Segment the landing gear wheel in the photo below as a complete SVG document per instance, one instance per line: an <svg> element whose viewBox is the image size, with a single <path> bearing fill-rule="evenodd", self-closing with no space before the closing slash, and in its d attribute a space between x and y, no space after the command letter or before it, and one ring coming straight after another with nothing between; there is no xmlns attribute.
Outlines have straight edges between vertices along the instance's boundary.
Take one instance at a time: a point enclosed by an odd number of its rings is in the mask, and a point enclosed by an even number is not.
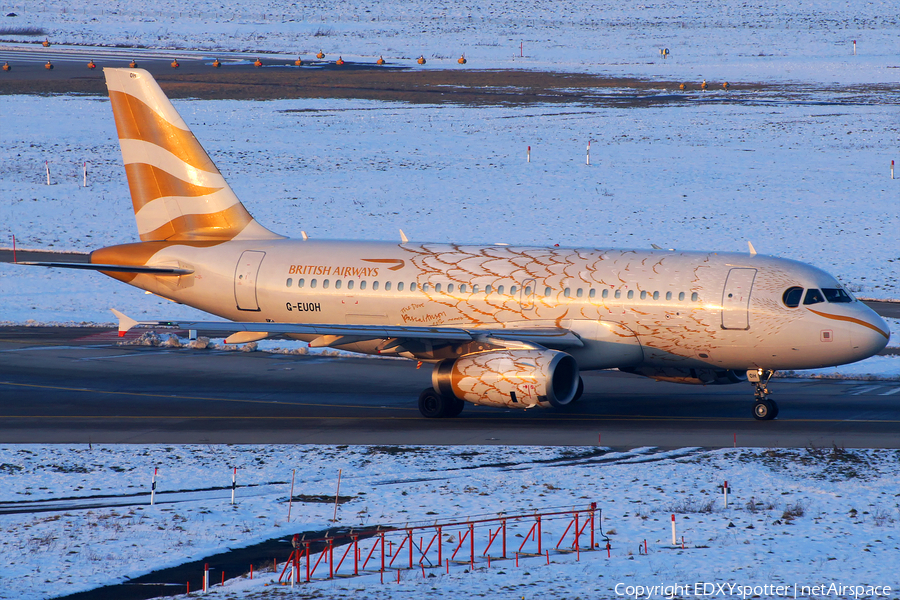
<svg viewBox="0 0 900 600"><path fill-rule="evenodd" d="M447 411L448 405L448 399L438 393L432 388L426 388L420 395L418 401L418 405L421 415L427 418L440 418L444 416Z"/></svg>
<svg viewBox="0 0 900 600"><path fill-rule="evenodd" d="M755 371L748 371L748 377L754 385L755 389L755 401L753 413L756 420L771 420L776 418L779 412L778 404L768 398L769 392L766 385L774 374L773 370L759 370Z"/></svg>
<svg viewBox="0 0 900 600"><path fill-rule="evenodd" d="M578 401L582 397L584 390L584 384L583 379L579 376L578 386L575 394L572 399L570 403L574 403Z"/></svg>
<svg viewBox="0 0 900 600"><path fill-rule="evenodd" d="M770 420L774 419L778 412L777 404L770 400L763 400L755 403L753 410L754 416L757 420Z"/></svg>
<svg viewBox="0 0 900 600"><path fill-rule="evenodd" d="M451 418L457 417L462 412L465 407L466 401L459 399L455 397L450 398L447 407L444 417Z"/></svg>

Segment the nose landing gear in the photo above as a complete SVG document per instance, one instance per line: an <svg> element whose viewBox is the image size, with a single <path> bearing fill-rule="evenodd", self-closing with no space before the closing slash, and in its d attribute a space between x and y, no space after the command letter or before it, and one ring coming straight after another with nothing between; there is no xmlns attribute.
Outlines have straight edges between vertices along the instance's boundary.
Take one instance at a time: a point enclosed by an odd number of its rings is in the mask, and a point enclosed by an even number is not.
<svg viewBox="0 0 900 600"><path fill-rule="evenodd" d="M748 380L755 385L753 414L756 420L771 420L777 417L779 410L778 406L776 402L768 398L769 391L767 388L767 384L775 371L760 369L746 371Z"/></svg>

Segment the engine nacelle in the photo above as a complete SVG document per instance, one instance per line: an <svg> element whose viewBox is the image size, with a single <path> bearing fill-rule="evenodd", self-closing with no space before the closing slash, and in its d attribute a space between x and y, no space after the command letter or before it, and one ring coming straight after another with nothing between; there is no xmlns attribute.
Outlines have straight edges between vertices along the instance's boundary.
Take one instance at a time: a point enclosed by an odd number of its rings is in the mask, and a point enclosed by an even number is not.
<svg viewBox="0 0 900 600"><path fill-rule="evenodd" d="M433 387L440 394L451 395L474 404L524 409L536 406L563 406L571 403L578 389L579 376L578 365L573 357L563 352L552 350L495 350L466 355L456 359L445 359L435 366L432 377Z"/></svg>
<svg viewBox="0 0 900 600"><path fill-rule="evenodd" d="M700 385L723 385L746 382L747 380L745 372L730 370L682 368L665 367L661 368L653 367L639 367L637 368L620 368L621 371L639 375L659 381Z"/></svg>

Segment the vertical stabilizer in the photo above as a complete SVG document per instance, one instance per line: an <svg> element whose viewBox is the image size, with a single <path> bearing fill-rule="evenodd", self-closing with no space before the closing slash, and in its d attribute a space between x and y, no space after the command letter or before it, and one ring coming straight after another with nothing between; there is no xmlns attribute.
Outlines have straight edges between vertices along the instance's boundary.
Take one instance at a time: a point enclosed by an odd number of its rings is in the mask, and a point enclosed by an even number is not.
<svg viewBox="0 0 900 600"><path fill-rule="evenodd" d="M281 237L258 224L241 203L150 73L142 69L104 68L132 200L141 241L190 240L275 239Z"/></svg>

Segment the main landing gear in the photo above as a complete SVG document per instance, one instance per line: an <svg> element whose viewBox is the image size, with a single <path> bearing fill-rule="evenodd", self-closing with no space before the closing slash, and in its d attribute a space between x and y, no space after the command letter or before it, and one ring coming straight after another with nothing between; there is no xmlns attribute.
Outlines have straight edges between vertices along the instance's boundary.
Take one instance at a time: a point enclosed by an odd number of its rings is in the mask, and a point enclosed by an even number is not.
<svg viewBox="0 0 900 600"><path fill-rule="evenodd" d="M776 418L779 412L778 406L776 402L768 398L769 391L767 388L767 384L775 371L760 369L747 371L748 380L755 385L753 414L756 420L771 420Z"/></svg>
<svg viewBox="0 0 900 600"><path fill-rule="evenodd" d="M450 418L458 416L465 407L465 401L459 399L454 396L445 396L437 392L432 388L427 388L419 395L418 406L421 414L427 418Z"/></svg>

